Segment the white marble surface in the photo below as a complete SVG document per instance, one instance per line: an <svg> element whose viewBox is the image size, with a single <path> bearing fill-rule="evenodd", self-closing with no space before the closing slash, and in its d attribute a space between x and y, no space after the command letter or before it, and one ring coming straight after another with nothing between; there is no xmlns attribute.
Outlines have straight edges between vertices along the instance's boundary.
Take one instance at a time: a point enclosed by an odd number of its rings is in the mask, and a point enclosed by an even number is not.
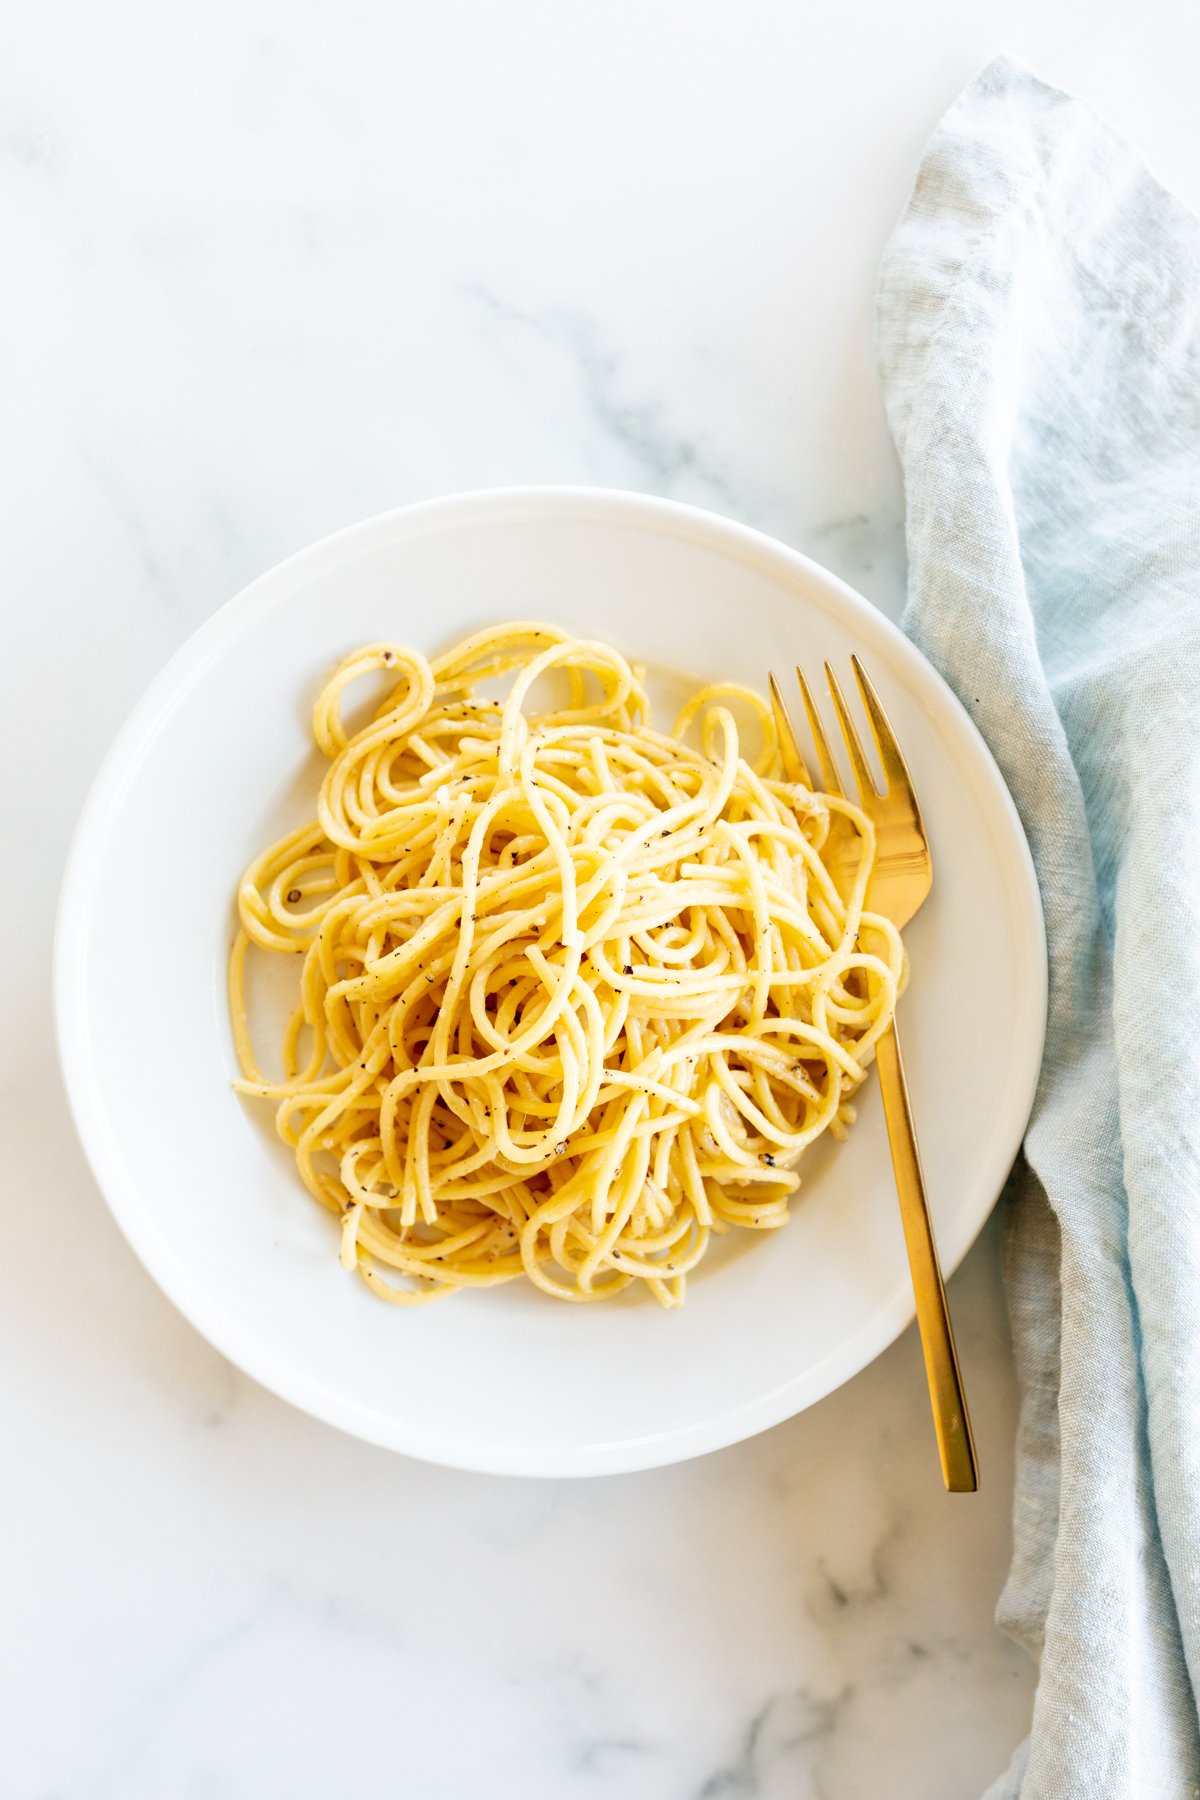
<svg viewBox="0 0 1200 1800"><path fill-rule="evenodd" d="M56 1074L47 994L52 908L67 839L98 757L153 669L228 594L288 551L345 522L412 498L489 483L564 479L646 488L726 510L804 547L895 611L902 589L902 510L868 345L873 270L928 130L960 84L1001 47L1093 97L1193 205L1200 199L1194 92L1200 13L1184 0L917 0L816 8L786 0L343 4L65 2L11 17L0 79L4 515L6 937L0 1279L0 1790L8 1800L570 1799L967 1800L1005 1761L1027 1726L1033 1672L991 1623L1006 1560L1014 1398L993 1228L952 1285L986 1478L975 1501L940 1493L913 1335L840 1394L757 1441L675 1470L585 1484L541 1485L438 1472L350 1441L290 1410L237 1375L177 1317L123 1247L77 1151Z"/></svg>

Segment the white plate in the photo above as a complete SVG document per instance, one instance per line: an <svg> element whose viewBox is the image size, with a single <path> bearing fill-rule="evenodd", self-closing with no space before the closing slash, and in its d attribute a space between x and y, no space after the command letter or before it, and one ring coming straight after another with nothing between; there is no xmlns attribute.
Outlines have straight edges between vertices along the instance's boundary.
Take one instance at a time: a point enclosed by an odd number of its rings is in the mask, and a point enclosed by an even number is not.
<svg viewBox="0 0 1200 1800"><path fill-rule="evenodd" d="M70 1102L95 1175L132 1247L177 1307L233 1362L297 1406L364 1438L432 1460L482 1470L551 1475L611 1472L666 1463L734 1442L794 1414L854 1375L898 1334L914 1313L882 1119L873 1081L848 1144L814 1150L791 1226L764 1239L747 1235L691 1278L683 1311L666 1314L651 1299L572 1308L516 1284L398 1313L337 1266L334 1223L305 1194L269 1118L237 1099L224 984L236 880L254 850L310 810L317 780L307 715L320 679L350 646L386 635L431 649L483 622L534 615L609 641L640 659L763 685L768 670L863 653L910 760L931 830L936 874L933 895L907 934L913 972L903 1014L915 1108L944 1267L953 1270L978 1232L1016 1155L1038 1074L1045 1019L1045 945L1035 877L1015 810L983 742L947 688L894 626L833 576L783 545L715 516L642 496L555 488L471 494L409 508L353 527L292 558L223 607L173 658L130 717L94 784L70 858L60 907L56 975L57 1028Z"/></svg>

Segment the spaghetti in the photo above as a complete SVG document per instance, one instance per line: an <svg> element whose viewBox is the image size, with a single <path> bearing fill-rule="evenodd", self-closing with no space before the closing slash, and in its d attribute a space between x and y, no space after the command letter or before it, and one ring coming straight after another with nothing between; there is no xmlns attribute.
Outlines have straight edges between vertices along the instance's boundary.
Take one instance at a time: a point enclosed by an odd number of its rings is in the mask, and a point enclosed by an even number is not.
<svg viewBox="0 0 1200 1800"><path fill-rule="evenodd" d="M269 1101L307 1189L340 1220L341 1259L383 1297L403 1304L526 1276L549 1295L573 1301L603 1300L636 1283L675 1306L716 1233L786 1224L798 1156L824 1131L842 1137L877 1038L891 1020L905 965L896 928L863 906L874 858L873 825L853 803L783 781L770 707L747 689L702 688L667 735L653 730L642 674L609 647L522 622L480 632L433 660L389 642L358 649L337 667L314 706L313 735L328 761L313 821L262 852L243 876L230 969L231 1014L244 1094ZM299 999L283 1033L281 1080L262 1074L250 1041L244 983L249 947L301 957ZM363 728L350 732L341 713L346 689L372 672L387 677L387 695ZM763 744L753 764L742 756L733 706L754 716ZM534 708L533 688L559 687L558 705Z"/></svg>

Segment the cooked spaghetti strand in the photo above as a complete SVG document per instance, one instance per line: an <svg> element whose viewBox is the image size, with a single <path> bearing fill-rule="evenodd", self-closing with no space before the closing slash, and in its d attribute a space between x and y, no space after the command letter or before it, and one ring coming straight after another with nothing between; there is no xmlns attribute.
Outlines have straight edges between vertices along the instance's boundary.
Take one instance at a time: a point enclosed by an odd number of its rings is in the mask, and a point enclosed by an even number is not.
<svg viewBox="0 0 1200 1800"><path fill-rule="evenodd" d="M402 1305L525 1276L551 1296L586 1303L638 1286L675 1307L715 1233L784 1225L800 1155L824 1131L843 1137L877 1040L890 1021L905 973L904 950L893 924L865 908L876 845L870 820L852 803L784 781L770 709L760 696L725 684L696 693L669 735L654 730L641 673L610 647L526 621L478 632L431 662L410 647L380 642L352 652L331 675L313 709L314 738L328 760L314 821L265 849L243 876L228 979L242 1093L271 1102L306 1187L340 1222L336 1253L382 1297ZM282 1032L279 1078L264 1074L250 1042L245 985L249 949L300 957L299 998ZM341 710L352 684L375 672L390 684L367 724L352 731ZM743 758L732 705L754 715L753 762ZM838 821L836 878L826 859L832 815ZM536 708L535 697L557 684L562 703ZM479 688L509 677L499 701Z"/></svg>

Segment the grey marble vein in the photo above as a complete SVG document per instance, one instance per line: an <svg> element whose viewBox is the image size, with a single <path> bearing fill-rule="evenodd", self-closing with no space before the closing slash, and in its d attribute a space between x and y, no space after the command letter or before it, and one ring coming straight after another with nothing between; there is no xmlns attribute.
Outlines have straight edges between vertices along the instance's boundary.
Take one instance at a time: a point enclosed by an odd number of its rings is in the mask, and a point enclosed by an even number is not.
<svg viewBox="0 0 1200 1800"><path fill-rule="evenodd" d="M822 1800L824 1790L819 1747L835 1734L843 1715L854 1696L855 1688L848 1684L831 1695L820 1695L806 1686L769 1695L749 1720L733 1757L704 1781L695 1800L757 1800L786 1791L782 1784L804 1780L815 1800Z"/></svg>
<svg viewBox="0 0 1200 1800"><path fill-rule="evenodd" d="M606 340L597 321L586 313L559 306L534 311L518 305L489 288L472 282L464 286L462 293L486 315L494 330L510 338L516 333L550 354L565 354L571 361L591 415L598 427L624 451L644 483L655 491L671 494L685 476L703 485L719 503L734 505L734 487L718 453L673 423L664 404L644 394L628 393L620 355Z"/></svg>

